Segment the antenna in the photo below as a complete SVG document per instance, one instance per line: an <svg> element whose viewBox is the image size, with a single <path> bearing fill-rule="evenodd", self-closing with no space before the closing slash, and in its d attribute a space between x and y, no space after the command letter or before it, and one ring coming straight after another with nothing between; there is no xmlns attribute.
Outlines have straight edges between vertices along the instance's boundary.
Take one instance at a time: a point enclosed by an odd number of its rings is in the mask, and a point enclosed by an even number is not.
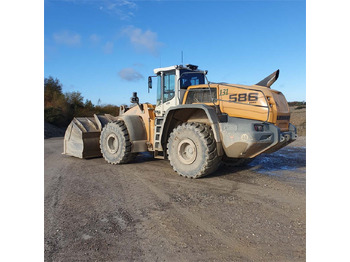
<svg viewBox="0 0 350 262"><path fill-rule="evenodd" d="M183 65L183 51L181 51L181 65Z"/></svg>

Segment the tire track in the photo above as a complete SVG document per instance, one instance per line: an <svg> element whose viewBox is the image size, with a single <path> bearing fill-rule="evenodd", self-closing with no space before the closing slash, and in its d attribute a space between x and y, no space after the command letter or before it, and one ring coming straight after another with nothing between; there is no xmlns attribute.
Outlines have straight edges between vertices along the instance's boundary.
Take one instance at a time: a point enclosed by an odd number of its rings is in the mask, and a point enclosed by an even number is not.
<svg viewBox="0 0 350 262"><path fill-rule="evenodd" d="M195 214L180 206L172 202L170 197L152 183L143 178L139 174L135 174L136 177L150 190L162 201L166 203L170 203L171 207L177 211L177 214L179 214L194 225L200 227L204 231L208 232L216 239L224 244L229 248L232 248L240 257L245 258L249 258L249 260L254 260L259 258L259 252L257 252L256 248L251 248L246 245L244 245L239 241L233 238L228 236L223 232L212 225L208 218L204 218Z"/></svg>

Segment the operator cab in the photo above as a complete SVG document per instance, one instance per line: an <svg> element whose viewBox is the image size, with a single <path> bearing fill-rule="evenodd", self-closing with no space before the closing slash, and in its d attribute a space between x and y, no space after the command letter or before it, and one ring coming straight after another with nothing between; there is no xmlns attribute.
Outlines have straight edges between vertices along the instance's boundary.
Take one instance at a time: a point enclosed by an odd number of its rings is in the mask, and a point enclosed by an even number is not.
<svg viewBox="0 0 350 262"><path fill-rule="evenodd" d="M172 106L176 106L181 104L185 93L188 87L195 85L205 84L205 76L207 73L207 71L198 70L198 66L188 64L185 66L181 65L177 65L163 68L154 69L157 79L157 101L156 105L155 112L157 116L163 116L166 110ZM150 76L149 79L149 88L152 88L152 81Z"/></svg>

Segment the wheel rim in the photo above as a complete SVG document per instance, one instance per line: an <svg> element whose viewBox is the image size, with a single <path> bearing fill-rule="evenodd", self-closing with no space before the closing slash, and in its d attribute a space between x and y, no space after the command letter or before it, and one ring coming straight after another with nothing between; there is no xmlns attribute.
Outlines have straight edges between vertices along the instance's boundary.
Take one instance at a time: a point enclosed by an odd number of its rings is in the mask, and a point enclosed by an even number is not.
<svg viewBox="0 0 350 262"><path fill-rule="evenodd" d="M178 146L178 155L181 162L185 164L189 164L193 163L196 159L197 155L197 149L195 144L192 140L188 139L185 139L181 141Z"/></svg>
<svg viewBox="0 0 350 262"><path fill-rule="evenodd" d="M110 134L107 138L107 148L109 152L113 154L117 152L119 147L119 142L117 136L114 134Z"/></svg>

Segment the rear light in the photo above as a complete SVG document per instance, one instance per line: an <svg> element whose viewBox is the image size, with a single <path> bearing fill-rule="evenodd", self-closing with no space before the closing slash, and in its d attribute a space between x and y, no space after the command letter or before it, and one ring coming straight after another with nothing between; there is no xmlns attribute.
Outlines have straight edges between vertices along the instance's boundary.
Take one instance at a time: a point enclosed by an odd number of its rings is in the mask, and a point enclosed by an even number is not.
<svg viewBox="0 0 350 262"><path fill-rule="evenodd" d="M254 124L254 127L255 131L261 132L264 131L264 126L260 124Z"/></svg>

